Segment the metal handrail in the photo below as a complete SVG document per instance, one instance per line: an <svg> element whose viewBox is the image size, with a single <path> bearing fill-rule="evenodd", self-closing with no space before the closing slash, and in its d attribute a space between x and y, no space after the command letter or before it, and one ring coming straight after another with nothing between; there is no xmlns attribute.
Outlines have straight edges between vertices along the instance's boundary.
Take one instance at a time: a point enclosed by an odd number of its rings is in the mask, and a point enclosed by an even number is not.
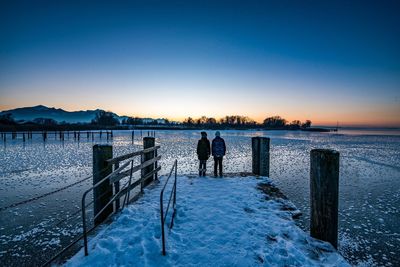
<svg viewBox="0 0 400 267"><path fill-rule="evenodd" d="M129 180L120 191L113 195L107 204L98 212L94 216L95 220L108 206L121 197L124 193L125 195L123 207L127 204L129 200L130 192L134 187L131 185L135 184L135 187L140 184L144 184L142 180L146 180L150 177L150 173L143 177L143 176L137 181L132 184L132 177L133 173L146 167L158 161L162 157L160 156L153 158L146 161L137 166L133 167L133 159L126 162L111 173L102 179L90 188L86 190L83 194L82 199L82 222L83 232L84 248L85 256L89 255L88 254L87 226L86 225L86 207L85 202L87 194L107 180L111 183L114 183L113 179L120 174L125 173L121 172L130 164L130 170L124 171L129 173ZM151 148L140 151L137 151L140 153L130 153L131 157L143 154L139 152L157 151L160 146L156 146ZM154 171L159 171L161 167L157 167ZM119 162L118 160L114 161L109 161L114 163ZM120 160L123 157L119 157ZM151 173L152 175L155 173Z"/></svg>
<svg viewBox="0 0 400 267"><path fill-rule="evenodd" d="M164 227L165 221L167 216L171 201L172 198L173 202L173 205L172 203L173 211L171 221L169 226L170 230L173 226L173 223L176 211L176 194L177 172L177 160L175 160L173 165L162 189L160 195L160 218L161 222L162 240L162 254L166 256L165 241L165 232ZM168 202L168 203L167 207L164 215L164 212L163 197L165 189L174 170L175 170L174 181L173 185Z"/></svg>

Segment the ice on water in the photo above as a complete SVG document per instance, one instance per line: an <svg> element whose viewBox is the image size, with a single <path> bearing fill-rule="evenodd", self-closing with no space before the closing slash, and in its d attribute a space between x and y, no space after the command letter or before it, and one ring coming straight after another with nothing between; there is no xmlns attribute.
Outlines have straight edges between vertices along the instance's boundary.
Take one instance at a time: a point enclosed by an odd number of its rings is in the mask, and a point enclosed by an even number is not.
<svg viewBox="0 0 400 267"><path fill-rule="evenodd" d="M339 230L339 250L352 265L400 266L400 227L398 217L400 207L400 135L380 135L321 133L312 133L292 131L221 131L227 143L227 155L224 162L226 172L251 171L251 136L271 136L271 178L278 186L303 213L298 223L303 230L308 231L309 215L309 153L312 148L329 148L338 150L341 156L340 177ZM132 145L131 131L116 131L113 140L107 141L105 137L101 140L97 137L94 141L81 134L80 142L74 141L72 134L62 142L49 135L45 144L38 134L23 144L22 139L13 140L9 137L6 143L0 143L0 208L53 190L80 180L91 174L92 158L92 145L96 143L109 143L113 145L114 155L120 155L142 148L140 131L135 131L135 140ZM65 219L79 211L82 192L92 184L91 179L51 196L0 213L0 260L5 263L14 262L22 264L56 252L64 244L78 234L81 228L79 214L75 216L76 220L50 228L56 221ZM180 174L196 174L198 167L195 148L199 135L199 131L156 131L156 142L162 146L160 150L162 173L166 172L174 160L178 158ZM212 163L210 159L207 172L211 173ZM48 252L44 255L36 253L44 249ZM209 137L213 137L214 131L207 131ZM55 238L60 238L60 243L51 242ZM147 131L142 131L143 136L147 135Z"/></svg>

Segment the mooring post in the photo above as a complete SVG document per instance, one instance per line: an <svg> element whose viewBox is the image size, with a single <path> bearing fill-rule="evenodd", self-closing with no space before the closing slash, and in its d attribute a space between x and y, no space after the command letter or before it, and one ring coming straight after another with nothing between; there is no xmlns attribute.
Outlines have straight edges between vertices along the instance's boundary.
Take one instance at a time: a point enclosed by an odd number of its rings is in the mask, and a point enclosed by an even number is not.
<svg viewBox="0 0 400 267"><path fill-rule="evenodd" d="M155 146L155 138L153 137L144 137L143 140L143 149L145 149L150 148ZM143 168L141 174L143 179L148 173L149 173L154 170L154 164L151 164L150 166ZM153 158L155 154L153 150L152 152L145 153L142 158L142 163ZM149 178L145 181L144 182L144 187L146 186L154 180L154 175L150 178Z"/></svg>
<svg viewBox="0 0 400 267"><path fill-rule="evenodd" d="M266 137L252 137L252 170L253 174L258 175L265 176L269 176L270 164L270 138Z"/></svg>
<svg viewBox="0 0 400 267"><path fill-rule="evenodd" d="M331 243L337 249L338 231L338 203L339 181L339 152L327 149L312 149L310 156L310 205L311 211L310 232L312 237Z"/></svg>
<svg viewBox="0 0 400 267"><path fill-rule="evenodd" d="M111 159L113 154L112 147L111 145L97 145L99 144L93 146L93 186L100 181L112 172L112 165L108 164L106 160ZM93 190L94 204L94 215L96 216L105 206L111 199L113 194L113 189L108 180L106 180L98 186ZM94 221L95 225L97 225L104 221L113 211L113 206L109 205Z"/></svg>
<svg viewBox="0 0 400 267"><path fill-rule="evenodd" d="M132 130L132 144L134 144L134 130Z"/></svg>

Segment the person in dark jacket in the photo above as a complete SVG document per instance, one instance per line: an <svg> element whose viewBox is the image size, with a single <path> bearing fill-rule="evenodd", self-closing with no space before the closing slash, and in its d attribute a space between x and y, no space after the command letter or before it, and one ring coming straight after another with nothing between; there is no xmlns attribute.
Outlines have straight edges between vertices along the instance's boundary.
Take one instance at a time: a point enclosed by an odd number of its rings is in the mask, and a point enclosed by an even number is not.
<svg viewBox="0 0 400 267"><path fill-rule="evenodd" d="M207 133L205 132L201 132L201 138L198 142L197 147L197 151L198 159L200 160L199 169L199 176L205 176L206 172L206 163L210 156L210 143L208 139L207 138Z"/></svg>
<svg viewBox="0 0 400 267"><path fill-rule="evenodd" d="M224 139L220 137L220 133L218 130L215 134L216 137L213 139L212 144L212 154L214 158L214 176L217 176L217 169L219 165L219 174L221 178L223 174L222 169L223 169L222 164L222 159L226 152L226 147Z"/></svg>

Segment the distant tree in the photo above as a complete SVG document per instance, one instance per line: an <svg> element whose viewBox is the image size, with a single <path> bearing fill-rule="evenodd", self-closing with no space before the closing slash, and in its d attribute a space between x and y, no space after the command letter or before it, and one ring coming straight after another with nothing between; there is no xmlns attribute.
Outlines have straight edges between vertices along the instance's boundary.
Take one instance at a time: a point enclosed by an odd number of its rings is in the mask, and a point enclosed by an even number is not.
<svg viewBox="0 0 400 267"><path fill-rule="evenodd" d="M312 123L310 120L306 120L306 122L305 122L300 126L303 128L310 128Z"/></svg>
<svg viewBox="0 0 400 267"><path fill-rule="evenodd" d="M263 123L265 127L270 128L282 128L286 126L287 121L279 116L272 116L274 117L269 117L265 119Z"/></svg>
<svg viewBox="0 0 400 267"><path fill-rule="evenodd" d="M133 125L142 125L143 123L143 119L136 117L129 117L128 119L127 117L126 124Z"/></svg>
<svg viewBox="0 0 400 267"><path fill-rule="evenodd" d="M183 123L184 124L189 125L190 126L194 124L194 120L190 117L189 117L185 119Z"/></svg>
<svg viewBox="0 0 400 267"><path fill-rule="evenodd" d="M207 118L206 123L206 124L210 125L214 125L218 123L217 122L216 119L211 117L212 118Z"/></svg>
<svg viewBox="0 0 400 267"><path fill-rule="evenodd" d="M36 118L32 121L35 123L41 125L50 126L59 124L54 119L48 118Z"/></svg>
<svg viewBox="0 0 400 267"><path fill-rule="evenodd" d="M288 126L289 128L293 130L297 130L301 128L302 123L298 120L293 120Z"/></svg>
<svg viewBox="0 0 400 267"><path fill-rule="evenodd" d="M99 111L96 115L94 119L92 120L92 124L98 125L109 126L114 126L119 124L119 120L113 116L114 115L110 112L103 111Z"/></svg>
<svg viewBox="0 0 400 267"><path fill-rule="evenodd" d="M15 125L17 124L13 118L11 113L7 113L9 114L0 115L0 124L5 125Z"/></svg>

